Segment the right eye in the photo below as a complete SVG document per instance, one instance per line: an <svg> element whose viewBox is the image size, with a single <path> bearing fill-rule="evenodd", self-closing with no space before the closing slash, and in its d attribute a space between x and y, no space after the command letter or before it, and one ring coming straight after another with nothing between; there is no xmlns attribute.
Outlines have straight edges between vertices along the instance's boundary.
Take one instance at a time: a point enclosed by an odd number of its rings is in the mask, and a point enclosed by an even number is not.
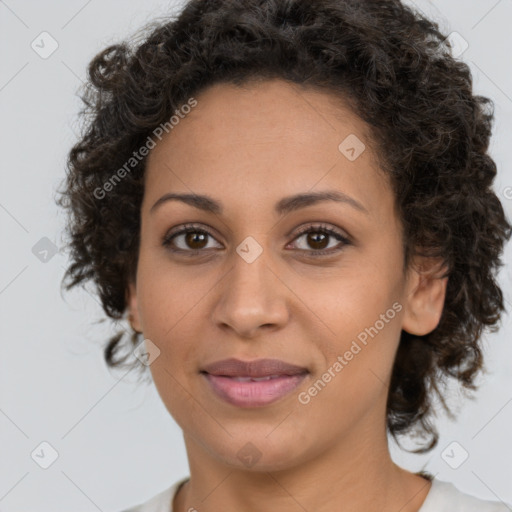
<svg viewBox="0 0 512 512"><path fill-rule="evenodd" d="M208 246L208 238L214 239L213 235L208 231L203 228L199 228L194 225L186 225L178 230L173 230L165 235L162 241L162 245L172 252L178 252L196 254L205 249L219 248L217 247Z"/></svg>

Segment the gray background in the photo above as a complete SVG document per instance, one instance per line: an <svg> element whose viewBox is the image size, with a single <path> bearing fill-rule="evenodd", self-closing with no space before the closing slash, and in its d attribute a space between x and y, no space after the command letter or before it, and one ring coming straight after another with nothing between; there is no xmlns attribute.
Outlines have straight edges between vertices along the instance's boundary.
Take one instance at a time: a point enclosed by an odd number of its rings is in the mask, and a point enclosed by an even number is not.
<svg viewBox="0 0 512 512"><path fill-rule="evenodd" d="M132 373L110 373L103 362L102 345L113 329L107 322L97 323L104 315L92 291L79 290L60 296L60 283L67 260L62 238L64 218L52 199L64 175L65 159L77 133L76 115L81 105L76 94L90 59L104 47L128 36L148 22L173 10L182 2L107 0L30 1L0 0L0 131L2 185L0 191L1 260L0 271L0 327L2 338L0 365L0 509L4 511L115 511L145 500L189 473L180 430L165 409L153 385L139 384ZM462 490L484 498L512 502L512 444L510 434L512 421L511 322L507 313L498 333L485 335L484 343L489 373L480 379L481 387L474 402L466 401L454 391L449 402L460 410L456 423L440 415L438 425L442 435L438 448L425 456L409 455L392 447L394 459L410 470L427 469L443 480L452 481ZM458 32L470 45L461 56L472 68L475 91L494 99L496 119L491 153L500 168L495 186L511 219L512 202L512 150L512 115L511 36L512 1L453 0L436 2L416 0L415 5L439 22L444 33ZM510 309L512 271L509 245L500 277ZM46 30L59 45L55 52L44 59L30 47L34 40L46 52L52 41L46 38L44 49L39 35ZM30 457L35 449L44 463L51 452L39 443L46 441L58 452L58 459L45 470ZM463 448L470 456L455 470L463 455Z"/></svg>

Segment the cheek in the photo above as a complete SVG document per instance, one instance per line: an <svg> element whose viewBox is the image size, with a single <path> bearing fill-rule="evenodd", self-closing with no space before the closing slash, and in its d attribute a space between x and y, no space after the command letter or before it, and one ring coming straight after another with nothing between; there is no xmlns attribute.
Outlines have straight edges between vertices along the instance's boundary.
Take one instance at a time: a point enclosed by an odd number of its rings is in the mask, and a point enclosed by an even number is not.
<svg viewBox="0 0 512 512"><path fill-rule="evenodd" d="M177 278L171 280L162 273L158 273L154 269L140 272L140 287L138 291L138 301L145 338L150 339L160 350L159 355L149 367L156 388L167 410L183 429L191 418L195 421L204 421L201 410L196 410L197 400L189 384L197 367L200 357L197 339L197 316L203 295L201 286L191 284L189 279Z"/></svg>
<svg viewBox="0 0 512 512"><path fill-rule="evenodd" d="M137 296L144 337L152 341L160 351L159 355L149 367L158 392L169 411L173 416L183 407L190 409L190 396L188 382L201 359L199 351L198 334L198 314L204 321L205 312L200 313L202 303L209 289L206 283L195 282L176 271L171 278L169 269L158 273L157 267L149 265L141 269Z"/></svg>
<svg viewBox="0 0 512 512"><path fill-rule="evenodd" d="M351 420L344 417L349 409L353 418L359 417L376 405L386 391L401 333L401 318L403 307L400 302L399 287L390 282L368 274L364 280L355 276L340 283L339 289L336 293L324 294L323 307L321 315L330 329L325 336L318 338L319 348L323 355L322 361L311 387L306 388L303 402L310 401L305 407L310 407L310 413L328 415L340 422L347 421L347 427ZM332 403L340 406L333 408Z"/></svg>
<svg viewBox="0 0 512 512"><path fill-rule="evenodd" d="M216 280L208 278L206 274L196 267L179 267L171 264L167 261L161 262L151 258L141 257L138 276L137 291L138 306L144 330L144 334L148 337L153 336L163 341L173 337L187 326L196 309L201 308L201 303L215 284Z"/></svg>
<svg viewBox="0 0 512 512"><path fill-rule="evenodd" d="M321 349L324 356L321 366L298 398L302 405L299 410L312 417L321 417L325 419L324 425L329 424L336 425L335 429L347 429L370 411L374 411L377 419L381 417L382 411L377 404L385 404L385 397L401 332L398 308L399 303L382 303L369 305L367 300L364 308L347 310L339 317L337 336L324 337ZM382 312L384 320L379 316Z"/></svg>
<svg viewBox="0 0 512 512"><path fill-rule="evenodd" d="M371 273L372 265L360 269L348 269L344 274L328 280L318 281L313 286L314 293L306 294L306 286L301 292L310 310L309 318L317 324L321 324L326 335L323 339L322 352L334 359L341 352L350 349L351 341L358 339L363 342L373 334L376 338L394 340L400 331L397 318L402 307L399 302L401 297L399 283L395 283L386 277L391 274L379 271Z"/></svg>

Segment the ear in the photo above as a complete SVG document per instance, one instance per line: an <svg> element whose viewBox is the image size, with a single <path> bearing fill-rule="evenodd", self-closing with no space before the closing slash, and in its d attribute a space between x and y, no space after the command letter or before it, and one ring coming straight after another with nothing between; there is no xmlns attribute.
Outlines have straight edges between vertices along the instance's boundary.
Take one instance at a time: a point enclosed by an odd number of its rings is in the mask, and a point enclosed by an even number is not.
<svg viewBox="0 0 512 512"><path fill-rule="evenodd" d="M128 316L130 324L135 331L141 333L143 329L141 324L139 311L138 309L137 296L135 284L136 283L130 282L128 286L127 297Z"/></svg>
<svg viewBox="0 0 512 512"><path fill-rule="evenodd" d="M448 277L443 277L448 269L438 260L423 257L412 264L408 272L406 288L405 311L403 316L402 329L413 335L422 336L430 333L438 326L444 306Z"/></svg>

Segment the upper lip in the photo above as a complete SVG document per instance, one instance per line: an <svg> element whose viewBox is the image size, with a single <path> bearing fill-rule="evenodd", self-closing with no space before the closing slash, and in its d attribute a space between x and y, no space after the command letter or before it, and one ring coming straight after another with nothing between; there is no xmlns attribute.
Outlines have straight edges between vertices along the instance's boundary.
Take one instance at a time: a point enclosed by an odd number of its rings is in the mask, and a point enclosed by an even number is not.
<svg viewBox="0 0 512 512"><path fill-rule="evenodd" d="M275 359L262 359L250 361L244 361L233 358L229 358L208 364L202 368L202 371L212 375L234 377L254 377L254 378L279 375L294 375L303 374L309 372L306 368L291 364L281 360Z"/></svg>

